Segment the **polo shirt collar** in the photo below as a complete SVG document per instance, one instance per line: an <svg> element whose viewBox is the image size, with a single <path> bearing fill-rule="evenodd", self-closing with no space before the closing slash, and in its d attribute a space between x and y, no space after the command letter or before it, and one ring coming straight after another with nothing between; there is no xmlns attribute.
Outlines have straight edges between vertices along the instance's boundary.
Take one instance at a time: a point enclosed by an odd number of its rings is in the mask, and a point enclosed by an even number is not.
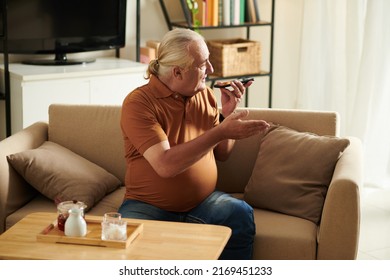
<svg viewBox="0 0 390 280"><path fill-rule="evenodd" d="M151 75L149 83L149 85L151 88L153 94L157 99L162 98L166 98L170 96L172 96L176 98L179 94L179 93L173 91L168 88L157 76L153 75ZM192 97L187 98L187 100L193 99L191 98L195 96L190 96Z"/></svg>
<svg viewBox="0 0 390 280"><path fill-rule="evenodd" d="M165 84L158 79L158 77L151 75L149 83L149 85L151 88L153 93L156 98L165 98L175 94L175 92L171 91Z"/></svg>

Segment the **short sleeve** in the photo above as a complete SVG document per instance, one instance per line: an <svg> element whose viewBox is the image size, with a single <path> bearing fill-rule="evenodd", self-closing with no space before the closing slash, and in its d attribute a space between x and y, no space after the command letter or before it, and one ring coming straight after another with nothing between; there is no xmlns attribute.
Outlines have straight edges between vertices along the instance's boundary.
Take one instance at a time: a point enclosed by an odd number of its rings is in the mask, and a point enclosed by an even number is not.
<svg viewBox="0 0 390 280"><path fill-rule="evenodd" d="M155 113L151 104L144 95L141 95L139 90L136 90L125 99L123 103L121 115L121 127L124 135L125 141L128 140L141 155L150 147L167 139L167 136L158 121Z"/></svg>

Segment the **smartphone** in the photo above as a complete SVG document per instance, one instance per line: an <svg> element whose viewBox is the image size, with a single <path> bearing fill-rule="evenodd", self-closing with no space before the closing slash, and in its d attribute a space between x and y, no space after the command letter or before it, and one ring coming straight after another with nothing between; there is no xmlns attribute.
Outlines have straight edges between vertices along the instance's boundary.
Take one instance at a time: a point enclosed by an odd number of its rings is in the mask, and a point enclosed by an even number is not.
<svg viewBox="0 0 390 280"><path fill-rule="evenodd" d="M227 82L223 82L219 84L215 84L214 87L219 88L225 88L230 86L231 85L231 81L225 81ZM245 77L238 80L240 81L240 82L245 85L246 83L250 81L254 81L254 78L250 77Z"/></svg>

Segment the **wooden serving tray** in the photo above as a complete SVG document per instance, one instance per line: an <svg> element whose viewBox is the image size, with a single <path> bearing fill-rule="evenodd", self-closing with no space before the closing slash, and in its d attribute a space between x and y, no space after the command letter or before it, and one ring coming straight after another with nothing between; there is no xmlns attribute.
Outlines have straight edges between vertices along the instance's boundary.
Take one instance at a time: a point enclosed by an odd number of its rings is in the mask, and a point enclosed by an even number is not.
<svg viewBox="0 0 390 280"><path fill-rule="evenodd" d="M58 227L56 224L52 224L47 227L43 230L37 236L37 241L56 243L74 244L83 245L97 246L104 247L123 248L127 248L136 238L143 230L143 223L127 223L127 240L122 241L112 240L101 240L101 226L102 218L99 217L95 218L90 218L86 217L85 219L87 223L87 232L86 236L82 237L73 237L65 236L64 232L58 229Z"/></svg>

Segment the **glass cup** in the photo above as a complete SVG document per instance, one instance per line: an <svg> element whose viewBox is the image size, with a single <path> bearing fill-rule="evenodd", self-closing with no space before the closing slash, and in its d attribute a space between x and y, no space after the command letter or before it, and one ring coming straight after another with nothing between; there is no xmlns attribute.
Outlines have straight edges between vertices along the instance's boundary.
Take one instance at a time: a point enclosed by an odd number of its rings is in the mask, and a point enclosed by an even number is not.
<svg viewBox="0 0 390 280"><path fill-rule="evenodd" d="M117 222L121 221L121 214L116 212L107 212L109 213L105 213L103 217L103 222L117 223Z"/></svg>
<svg viewBox="0 0 390 280"><path fill-rule="evenodd" d="M102 230L101 239L104 240L108 240L123 241L127 239L127 222L123 220L118 221L114 223L108 222L102 222Z"/></svg>
<svg viewBox="0 0 390 280"><path fill-rule="evenodd" d="M114 240L119 241L128 239L127 238L127 222L121 219L121 214L116 212L110 212L104 214L102 224L101 222L102 228L101 239L104 240Z"/></svg>
<svg viewBox="0 0 390 280"><path fill-rule="evenodd" d="M87 207L88 206L84 203L80 201L66 201L59 203L57 206L58 217L57 218L58 229L62 231L64 231L64 226L67 219L69 215L69 210L72 209L79 209L83 210L82 213L83 218L84 216L84 211Z"/></svg>

